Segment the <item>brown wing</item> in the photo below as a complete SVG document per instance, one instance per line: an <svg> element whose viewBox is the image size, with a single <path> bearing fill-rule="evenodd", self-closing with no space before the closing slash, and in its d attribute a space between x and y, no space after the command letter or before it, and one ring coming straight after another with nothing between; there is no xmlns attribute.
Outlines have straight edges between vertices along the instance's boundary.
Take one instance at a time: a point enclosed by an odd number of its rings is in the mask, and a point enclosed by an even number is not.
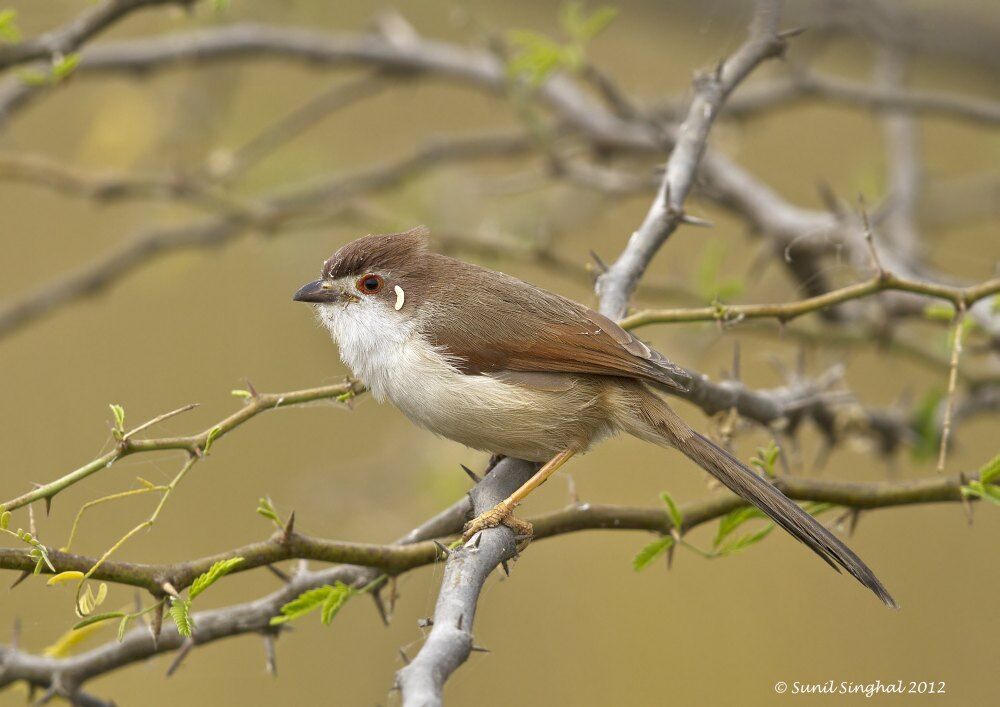
<svg viewBox="0 0 1000 707"><path fill-rule="evenodd" d="M685 371L604 316L571 300L510 277L442 256L435 256L435 269L452 270L451 277L445 275L439 280L448 284L433 293L437 311L423 325L424 334L436 345L445 349L465 372L473 374L509 371L553 373L586 373L637 378L682 391L691 378Z"/></svg>

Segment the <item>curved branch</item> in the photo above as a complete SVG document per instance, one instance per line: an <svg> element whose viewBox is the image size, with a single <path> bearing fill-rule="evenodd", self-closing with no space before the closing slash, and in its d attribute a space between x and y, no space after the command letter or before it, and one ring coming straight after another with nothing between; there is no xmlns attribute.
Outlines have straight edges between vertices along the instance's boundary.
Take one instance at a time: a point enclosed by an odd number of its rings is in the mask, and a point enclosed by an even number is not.
<svg viewBox="0 0 1000 707"><path fill-rule="evenodd" d="M444 576L463 583L459 586L446 581L435 614L434 627L426 645L430 647L427 659L417 658L399 673L406 701L421 704L415 697L433 696L445 680L427 671L434 665L458 666L472 649L472 629L476 595L490 572L514 551L511 532L503 527L484 532L478 547L471 544L450 553ZM145 628L132 629L121 643L112 642L72 657L57 659L34 655L9 647L0 647L0 689L20 680L48 689L56 680L69 695L89 680L160 653L178 650L184 642L172 627L165 626L157 643ZM774 482L792 499L825 502L856 509L871 509L916 504L962 501L961 487L976 476L935 476L920 480L859 483L782 476ZM308 589L339 581L361 586L375 578L379 571L351 564L316 572L301 572L280 590L252 602L195 614L195 646L234 636L270 631L269 619L279 614L281 606ZM665 534L674 529L667 509L579 503L532 518L537 540L585 530L637 530ZM319 544L331 550L330 555L316 559L331 560L349 556L337 554L345 547L379 548L376 552L401 559L400 572L440 560L440 551L427 540L457 534L473 506L467 496L399 540L396 545L366 546L303 538L303 542ZM478 508L485 508L532 472L521 463L509 459L488 474L479 491L473 490ZM684 531L708 523L743 505L742 501L726 491L714 497L681 505ZM106 580L141 586L138 577L149 583L160 577L181 577L190 563L156 566L108 562ZM0 566L19 570L18 552L0 554ZM245 552L243 548L197 561L199 568L217 559Z"/></svg>

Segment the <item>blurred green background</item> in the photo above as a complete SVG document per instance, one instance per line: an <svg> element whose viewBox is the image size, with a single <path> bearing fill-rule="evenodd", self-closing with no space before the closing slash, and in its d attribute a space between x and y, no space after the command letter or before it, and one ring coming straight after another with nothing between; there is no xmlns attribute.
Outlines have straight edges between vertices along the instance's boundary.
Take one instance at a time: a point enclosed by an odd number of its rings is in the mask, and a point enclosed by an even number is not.
<svg viewBox="0 0 1000 707"><path fill-rule="evenodd" d="M450 704L598 705L838 703L849 699L774 695L774 682L945 680L948 694L893 702L969 705L994 702L998 511L981 506L971 529L958 505L866 512L850 543L892 590L903 610L890 612L847 578L839 577L782 533L738 555L712 562L680 551L668 573L660 563L637 575L629 563L648 535L594 531L536 543L515 566L511 579L491 578L482 597L474 635L491 653L473 655L448 684ZM249 233L224 249L170 254L94 299L74 304L0 342L0 448L4 457L0 496L8 497L78 466L111 445L109 402L121 403L133 423L189 402L202 406L161 426L161 434L199 431L240 405L228 392L250 379L258 389L275 392L339 381L345 373L332 342L291 295L337 246L385 224L363 219L269 236ZM379 542L397 537L465 492L469 483L458 464L481 468L485 457L415 428L399 412L363 397L351 413L329 404L267 413L222 441L171 498L157 526L125 546L119 557L145 562L186 560L266 537L271 528L254 511L258 497L268 495L283 514L295 509L299 531L332 538ZM234 148L327 86L361 71L323 71L271 60L166 71L147 77L79 77L14 117L0 133L3 152L44 154L78 167L136 172L196 171L215 151ZM387 704L400 647L413 655L421 643L416 619L432 614L441 573L437 566L405 575L392 626L384 629L369 601L352 601L329 628L307 618L278 641L278 678L265 674L263 641L250 635L197 648L174 677L164 678L169 656L112 673L88 688L121 704ZM615 201L541 178L541 159L442 167L372 201L401 224L426 223L433 231L551 237L557 251L583 264L591 249L611 260L643 217L649 195ZM418 78L331 116L256 166L235 188L246 195L316 175L390 160L436 137L517 125L517 114L503 98ZM819 182L850 199L860 190L876 201L886 179L882 132L876 115L814 101L743 124L721 121L712 141L797 205L821 208ZM103 205L26 185L4 183L0 189L0 300L12 298L88 261L144 228L195 219L198 209L156 200ZM633 95L650 99L685 93L695 69L712 65L741 43L748 10L737 3L678 4L622 0L618 19L590 48L590 57ZM683 502L710 494L702 473L675 455L630 439L611 441L571 465L524 504L523 516L566 504L568 473L584 501L651 505L664 489ZM749 268L764 246L737 222L696 198L692 210L714 221L714 229L681 229L658 256L647 280L696 288L707 259L721 259L708 278L744 281L741 301L787 301L797 292L777 261L750 277ZM735 341L742 345L744 381L759 388L783 383L773 361L794 367L799 344L748 330L681 325L646 328L641 334L677 362L715 376L729 366ZM338 31L365 30L381 4L235 0L224 13L140 12L101 39L144 35L246 19ZM392 2L424 36L464 42L515 28L558 33L556 2ZM869 348L808 350L810 373L844 360L849 385L866 403L882 407L945 385L943 374ZM1000 137L986 128L931 117L920 120L927 183L997 169ZM997 220L981 217L923 230L931 263L969 281L991 277L1000 254ZM38 529L46 543L61 544L81 502L133 486L135 476L166 483L179 466L179 454L132 457L59 496ZM39 651L73 624L71 591L32 580L0 596L0 641L16 615L24 624L22 647ZM932 462L916 462L904 451L889 465L863 443L840 447L821 471L809 468L821 445L811 430L802 436L803 473L845 479L917 478L935 474ZM913 60L913 85L998 97L995 71L986 63L936 54ZM841 37L825 42L806 36L791 54L833 73L869 80L872 53L865 41ZM100 508L86 522L75 549L96 554L150 511L150 498ZM960 427L948 471L973 470L997 452L997 420L982 416ZM64 23L87 2L9 1L26 37ZM205 596L201 608L249 599L276 587L275 577L259 570L228 579ZM587 284L517 261L485 263L591 304ZM746 459L768 438L752 430L738 437L735 450ZM945 350L943 329L918 330L928 347ZM115 586L106 606L132 605L132 591ZM956 11L990 18L990 3L962 3ZM695 427L711 429L702 412L680 405ZM692 538L708 544L715 528L702 528ZM0 699L15 705L23 697L10 689Z"/></svg>

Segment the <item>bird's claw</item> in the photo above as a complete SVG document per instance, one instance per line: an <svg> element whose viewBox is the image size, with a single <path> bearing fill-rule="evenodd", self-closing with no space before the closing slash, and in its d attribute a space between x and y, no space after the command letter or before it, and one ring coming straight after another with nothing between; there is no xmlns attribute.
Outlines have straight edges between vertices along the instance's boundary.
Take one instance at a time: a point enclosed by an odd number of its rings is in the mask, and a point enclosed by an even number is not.
<svg viewBox="0 0 1000 707"><path fill-rule="evenodd" d="M512 515L514 506L505 502L502 502L465 524L463 531L463 541L468 542L477 532L502 525L511 528L519 539L530 539L533 533L533 527L531 523L520 519Z"/></svg>

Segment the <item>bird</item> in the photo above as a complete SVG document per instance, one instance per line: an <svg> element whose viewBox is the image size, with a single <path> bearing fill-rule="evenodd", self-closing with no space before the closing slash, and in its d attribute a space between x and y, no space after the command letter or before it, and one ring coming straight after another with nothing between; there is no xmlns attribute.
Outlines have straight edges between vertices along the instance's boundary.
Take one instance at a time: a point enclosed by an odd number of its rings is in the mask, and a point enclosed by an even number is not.
<svg viewBox="0 0 1000 707"><path fill-rule="evenodd" d="M292 299L314 305L317 318L338 346L342 361L379 402L389 401L418 426L474 449L543 464L535 475L506 499L465 525L464 538L503 523L521 536L530 536L531 525L513 515L514 508L570 458L617 434L627 434L658 445L676 449L837 569L843 568L891 608L897 604L869 567L847 546L767 480L679 417L661 395L684 391L690 383L689 373L600 313L577 302L508 275L431 251L426 227L418 227L402 233L367 235L344 245L325 261L319 278L300 287Z"/></svg>

